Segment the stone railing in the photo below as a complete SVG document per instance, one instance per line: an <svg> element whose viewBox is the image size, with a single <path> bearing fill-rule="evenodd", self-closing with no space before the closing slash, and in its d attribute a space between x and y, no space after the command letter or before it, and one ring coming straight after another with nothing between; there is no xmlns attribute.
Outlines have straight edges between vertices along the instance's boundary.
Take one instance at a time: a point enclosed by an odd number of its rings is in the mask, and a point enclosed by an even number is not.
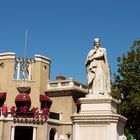
<svg viewBox="0 0 140 140"><path fill-rule="evenodd" d="M63 80L49 81L47 84L47 90L51 90L62 89L66 89L73 88L85 91L86 93L87 91L87 86L79 82L73 80L75 79L71 78L67 79L69 80Z"/></svg>

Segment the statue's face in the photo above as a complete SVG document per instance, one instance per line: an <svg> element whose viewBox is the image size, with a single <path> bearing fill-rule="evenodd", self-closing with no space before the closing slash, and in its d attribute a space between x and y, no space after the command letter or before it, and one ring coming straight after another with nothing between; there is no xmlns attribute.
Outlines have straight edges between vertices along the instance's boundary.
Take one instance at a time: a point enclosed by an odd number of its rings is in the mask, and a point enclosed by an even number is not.
<svg viewBox="0 0 140 140"><path fill-rule="evenodd" d="M95 42L94 45L96 48L99 48L100 44L99 42Z"/></svg>

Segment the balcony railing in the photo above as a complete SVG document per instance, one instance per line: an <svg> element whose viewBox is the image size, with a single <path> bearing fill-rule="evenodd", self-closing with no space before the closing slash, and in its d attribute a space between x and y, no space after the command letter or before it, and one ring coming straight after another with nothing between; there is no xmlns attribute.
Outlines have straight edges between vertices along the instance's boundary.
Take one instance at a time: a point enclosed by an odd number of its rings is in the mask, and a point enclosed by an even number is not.
<svg viewBox="0 0 140 140"><path fill-rule="evenodd" d="M87 91L87 86L79 82L75 81L73 81L75 80L71 78L68 80L63 80L49 81L47 84L47 90L51 90L64 89L73 88L85 91L86 93Z"/></svg>

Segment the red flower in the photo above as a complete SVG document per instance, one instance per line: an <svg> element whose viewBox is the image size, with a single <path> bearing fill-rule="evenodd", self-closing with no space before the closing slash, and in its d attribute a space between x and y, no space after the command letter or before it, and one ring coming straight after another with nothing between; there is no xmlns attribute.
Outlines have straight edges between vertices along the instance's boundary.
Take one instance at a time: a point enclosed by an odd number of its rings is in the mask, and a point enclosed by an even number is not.
<svg viewBox="0 0 140 140"><path fill-rule="evenodd" d="M32 113L36 113L38 110L37 106L36 108L34 107L31 109Z"/></svg>
<svg viewBox="0 0 140 140"><path fill-rule="evenodd" d="M26 113L27 109L27 108L28 107L24 106L22 111L24 112L22 113Z"/></svg>
<svg viewBox="0 0 140 140"><path fill-rule="evenodd" d="M43 108L43 114L46 114L44 115L48 114L49 110L47 107L45 108Z"/></svg>
<svg viewBox="0 0 140 140"><path fill-rule="evenodd" d="M11 112L15 113L15 106L13 106L10 108Z"/></svg>

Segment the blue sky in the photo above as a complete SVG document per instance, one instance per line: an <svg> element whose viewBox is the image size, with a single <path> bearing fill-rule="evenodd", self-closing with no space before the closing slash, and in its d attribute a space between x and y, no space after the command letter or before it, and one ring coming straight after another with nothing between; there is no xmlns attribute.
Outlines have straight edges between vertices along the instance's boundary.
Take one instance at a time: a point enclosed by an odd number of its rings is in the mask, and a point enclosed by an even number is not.
<svg viewBox="0 0 140 140"><path fill-rule="evenodd" d="M26 27L28 30L28 44L27 55L29 58L33 58L35 54L41 54L46 56L50 58L52 62L51 65L51 80L54 80L56 75L63 75L67 77L74 77L75 80L80 81L86 83L86 75L84 63L88 52L93 46L93 39L98 36L101 40L102 47L104 47L107 49L108 59L111 69L112 73L116 72L117 68L117 57L120 56L128 50L134 40L140 39L140 0L23 0L25 1L17 0L0 0L0 52L15 52L17 57L24 57L24 39Z"/></svg>

